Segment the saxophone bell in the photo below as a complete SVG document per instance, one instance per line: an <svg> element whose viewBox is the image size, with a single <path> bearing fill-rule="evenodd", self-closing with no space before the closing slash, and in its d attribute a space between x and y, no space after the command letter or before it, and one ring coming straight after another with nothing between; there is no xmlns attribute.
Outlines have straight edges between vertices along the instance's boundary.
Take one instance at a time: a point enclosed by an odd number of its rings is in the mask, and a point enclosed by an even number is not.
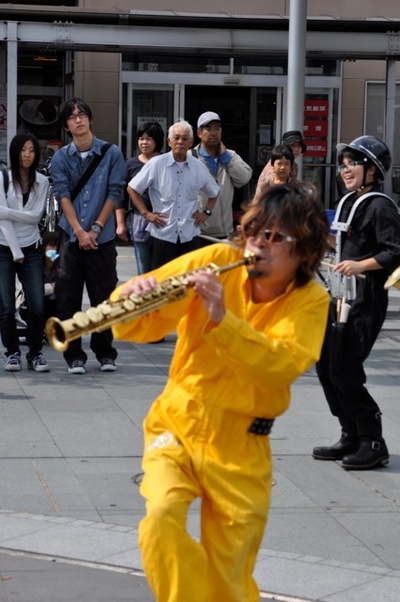
<svg viewBox="0 0 400 602"><path fill-rule="evenodd" d="M50 317L47 321L45 327L45 331L46 337L49 342L56 351L63 352L67 350L69 343L71 339L67 339L67 336L65 326L65 321L63 322L56 317Z"/></svg>

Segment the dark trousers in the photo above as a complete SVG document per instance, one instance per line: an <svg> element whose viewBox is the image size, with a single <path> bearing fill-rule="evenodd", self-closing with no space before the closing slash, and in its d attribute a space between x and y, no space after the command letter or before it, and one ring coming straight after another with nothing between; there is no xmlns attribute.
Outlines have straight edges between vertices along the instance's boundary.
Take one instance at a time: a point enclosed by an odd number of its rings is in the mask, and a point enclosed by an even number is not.
<svg viewBox="0 0 400 602"><path fill-rule="evenodd" d="M81 311L84 286L86 286L91 306L96 306L108 298L117 285L116 259L117 255L114 241L99 245L98 250L86 251L80 249L77 243L70 243L66 234L62 233L60 239L60 259L55 281L55 293L58 317L62 320L70 319L76 311ZM111 328L102 332L91 334L90 347L99 361L103 358L116 359L117 351L112 345L113 338ZM87 361L87 356L82 347L82 339L80 338L69 343L68 349L64 353L64 358L68 364L76 360Z"/></svg>
<svg viewBox="0 0 400 602"><path fill-rule="evenodd" d="M27 307L27 332L28 358L35 356L42 351L44 320L44 273L42 252L38 245L32 245L23 249L24 259L23 263L14 262L12 254L8 247L0 245L0 326L2 342L5 348L7 356L19 351L19 341L15 319L16 303L16 275L21 282L25 295Z"/></svg>
<svg viewBox="0 0 400 602"><path fill-rule="evenodd" d="M350 312L347 324L337 324L336 319L336 304L331 302L326 334L320 359L316 366L319 379L322 386L332 414L337 417L344 431L351 435L373 439L382 437L382 431L379 406L366 388L366 377L363 365L369 354L383 324L384 312L380 314L372 307L370 312L366 313Z"/></svg>
<svg viewBox="0 0 400 602"><path fill-rule="evenodd" d="M178 237L177 243L173 243L161 240L151 236L151 239L152 269L155 269L184 254L200 248L200 238L196 236L191 241L182 243Z"/></svg>

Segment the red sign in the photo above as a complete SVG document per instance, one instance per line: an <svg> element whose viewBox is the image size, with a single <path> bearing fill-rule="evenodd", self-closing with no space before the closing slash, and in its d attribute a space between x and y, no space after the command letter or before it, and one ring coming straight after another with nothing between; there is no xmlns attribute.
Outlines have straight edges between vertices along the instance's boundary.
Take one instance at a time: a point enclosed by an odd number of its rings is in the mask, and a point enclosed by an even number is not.
<svg viewBox="0 0 400 602"><path fill-rule="evenodd" d="M321 139L318 140L314 139L304 139L307 146L307 149L304 156L324 157L328 156L327 155L327 140Z"/></svg>
<svg viewBox="0 0 400 602"><path fill-rule="evenodd" d="M304 106L304 115L307 117L318 117L318 118L322 117L327 118L329 115L328 111L329 105L329 100L306 100Z"/></svg>
<svg viewBox="0 0 400 602"><path fill-rule="evenodd" d="M322 137L324 138L328 136L328 120L308 120L304 122L303 131L304 137Z"/></svg>

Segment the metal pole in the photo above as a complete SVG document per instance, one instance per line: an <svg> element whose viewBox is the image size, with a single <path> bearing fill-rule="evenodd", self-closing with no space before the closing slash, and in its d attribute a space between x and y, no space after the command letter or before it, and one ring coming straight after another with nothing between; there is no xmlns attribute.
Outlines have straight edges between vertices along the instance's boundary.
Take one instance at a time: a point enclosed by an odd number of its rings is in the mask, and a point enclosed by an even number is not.
<svg viewBox="0 0 400 602"><path fill-rule="evenodd" d="M395 123L395 106L396 84L396 61L392 59L388 59L386 66L386 87L385 124L385 141L390 150L393 158ZM392 168L390 168L386 176L384 189L387 194L392 195Z"/></svg>
<svg viewBox="0 0 400 602"><path fill-rule="evenodd" d="M286 118L287 130L298 130L303 133L304 113L305 64L306 60L306 42L307 20L307 0L290 0L289 25L288 71L287 106L287 114ZM302 165L300 160L299 165L299 178L301 179Z"/></svg>
<svg viewBox="0 0 400 602"><path fill-rule="evenodd" d="M7 27L7 139L6 143L7 149L7 158L8 156L8 149L12 139L16 133L17 117L17 53L18 39L17 30L18 24L15 22L8 22Z"/></svg>

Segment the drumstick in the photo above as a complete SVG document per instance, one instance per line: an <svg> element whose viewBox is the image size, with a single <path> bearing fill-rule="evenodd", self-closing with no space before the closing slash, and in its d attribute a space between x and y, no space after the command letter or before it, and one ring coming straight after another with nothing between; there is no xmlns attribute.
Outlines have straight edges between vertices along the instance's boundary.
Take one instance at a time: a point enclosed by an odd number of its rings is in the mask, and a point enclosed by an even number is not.
<svg viewBox="0 0 400 602"><path fill-rule="evenodd" d="M325 267L327 267L331 269L336 265L325 261L321 261L321 265ZM356 274L356 277L359 278L363 279L366 277L365 274Z"/></svg>

